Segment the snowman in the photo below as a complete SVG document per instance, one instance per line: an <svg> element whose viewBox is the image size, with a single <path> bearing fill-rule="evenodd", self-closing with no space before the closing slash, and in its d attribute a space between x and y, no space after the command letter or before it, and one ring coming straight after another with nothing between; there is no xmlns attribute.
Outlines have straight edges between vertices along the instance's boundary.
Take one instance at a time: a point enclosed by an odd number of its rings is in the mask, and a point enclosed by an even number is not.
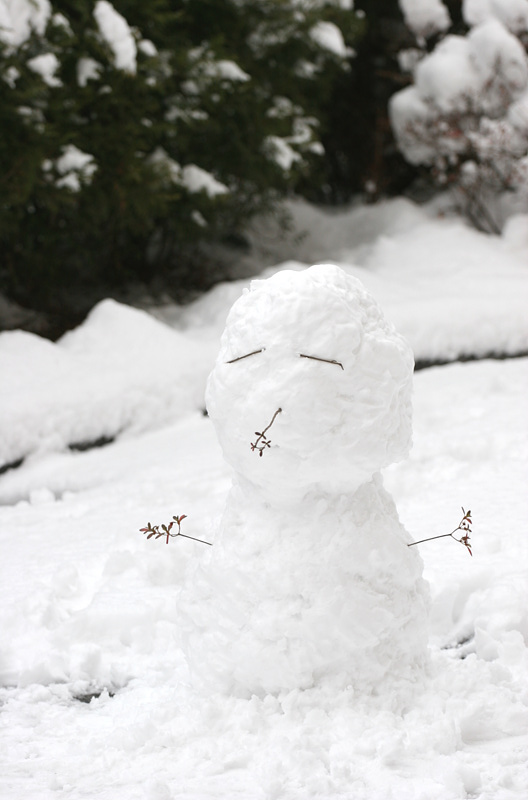
<svg viewBox="0 0 528 800"><path fill-rule="evenodd" d="M411 391L413 360L411 349L384 318L378 305L359 281L333 265L317 265L301 271L283 270L266 280L254 280L229 313L216 364L208 380L206 405L225 456L235 475L210 561L200 567L193 581L194 602L187 634L188 659L195 682L241 696L262 695L326 684L376 694L382 685L412 684L425 666L427 599L421 559L400 522L393 501L384 488L380 469L407 456L411 439Z"/></svg>

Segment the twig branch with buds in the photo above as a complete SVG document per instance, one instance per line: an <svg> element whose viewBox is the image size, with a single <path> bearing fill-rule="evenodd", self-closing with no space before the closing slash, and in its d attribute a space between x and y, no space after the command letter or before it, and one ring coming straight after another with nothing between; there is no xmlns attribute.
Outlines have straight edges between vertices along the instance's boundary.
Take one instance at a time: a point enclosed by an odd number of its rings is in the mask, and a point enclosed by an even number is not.
<svg viewBox="0 0 528 800"><path fill-rule="evenodd" d="M463 515L464 515L460 523L452 532L431 537L408 544L409 547L428 541L443 538L451 537L456 541L463 544L468 550L470 555L472 555L471 545L469 539L472 532L471 526L472 524L471 511L466 512L462 506ZM457 531L461 531L465 534L459 538L455 535Z"/></svg>
<svg viewBox="0 0 528 800"><path fill-rule="evenodd" d="M147 534L147 540L153 537L157 539L162 537L166 537L166 544L168 544L170 538L174 538L179 536L212 546L212 544L206 541L181 533L181 522L188 515L181 515L179 516L173 516L172 521L167 525L162 524L161 526L151 526L151 522L147 523L147 527L140 529L140 532ZM175 523L178 525L177 530L174 534L171 531Z"/></svg>
<svg viewBox="0 0 528 800"><path fill-rule="evenodd" d="M266 439L265 434L270 429L279 413L283 411L279 407L274 414L272 419L268 426L261 432L254 432L257 437L255 442L251 444L251 451L258 451L260 458L263 454L265 448L269 448L271 444L271 440Z"/></svg>

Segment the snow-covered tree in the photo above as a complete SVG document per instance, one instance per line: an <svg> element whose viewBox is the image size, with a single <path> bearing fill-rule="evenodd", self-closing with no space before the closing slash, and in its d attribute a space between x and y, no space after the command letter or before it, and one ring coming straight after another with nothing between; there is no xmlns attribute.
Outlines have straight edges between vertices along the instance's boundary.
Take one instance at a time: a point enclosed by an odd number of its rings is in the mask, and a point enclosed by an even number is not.
<svg viewBox="0 0 528 800"><path fill-rule="evenodd" d="M346 65L360 26L348 0L112 0L0 0L0 111L3 135L0 145L3 213L0 222L0 279L6 291L20 301L56 308L71 290L99 292L102 280L108 286L161 276L176 289L204 286L211 280L192 258L193 242L238 231L251 215L291 189L321 155L320 132L321 105L329 84Z"/></svg>
<svg viewBox="0 0 528 800"><path fill-rule="evenodd" d="M449 23L447 10L439 0L399 0L408 24L417 35L419 47L401 54L402 65L412 70L413 84L394 95L390 105L391 122L400 148L409 162L427 166L441 185L454 185L459 193L466 213L480 229L497 231L500 221L494 214L494 198L506 192L514 193L517 207L528 208L528 0L463 0L463 16L469 30L466 35L445 35L427 55L426 38L444 33Z"/></svg>

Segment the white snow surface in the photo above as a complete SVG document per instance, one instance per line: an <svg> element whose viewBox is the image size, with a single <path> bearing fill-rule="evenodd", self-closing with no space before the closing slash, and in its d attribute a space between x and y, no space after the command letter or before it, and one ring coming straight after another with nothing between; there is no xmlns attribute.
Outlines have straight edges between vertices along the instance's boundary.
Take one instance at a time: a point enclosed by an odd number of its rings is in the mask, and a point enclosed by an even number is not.
<svg viewBox="0 0 528 800"><path fill-rule="evenodd" d="M291 587L308 578L309 543L295 532L288 508L247 502L235 540L228 542L229 525L220 525L233 479L209 419L201 413L206 375L214 364L227 311L248 281L221 285L188 309L167 308L159 315L172 324L108 300L96 307L85 323L54 344L20 331L0 335L1 444L4 461L29 454L22 466L0 475L0 579L2 583L0 681L0 796L14 800L87 800L234 800L329 798L333 800L524 800L528 778L527 592L528 358L451 364L414 373L413 449L408 459L383 469L383 480L412 541L453 531L466 507L474 516L473 555L448 537L406 550L423 563L431 598L428 669L411 677L406 693L373 661L377 687L346 681L328 664L303 685L246 691L203 687L209 664L188 662L186 654L208 649L200 630L215 636L214 618L226 625L245 626L230 600L248 578L269 577L270 615L260 615L274 647L279 628L297 624L295 613L277 621L276 609ZM340 260L345 272L361 280L420 357L527 348L526 316L528 233L525 216L511 220L502 237L481 237L459 222L402 201L326 215L301 203L291 206L294 219L308 234L273 240L273 255L297 259L263 271L266 277L284 266L301 272L309 262ZM184 514L184 533L214 543L212 548L188 539L148 540L138 529ZM339 567L327 524L319 532L320 559L313 574L314 589L325 585L324 564ZM202 588L213 564L228 548L235 570L221 574L206 605ZM383 535L370 554L369 581L377 564L381 575L395 554ZM113 444L86 452L70 452L65 444L122 432ZM374 537L379 533L370 503L356 496L357 510ZM347 619L356 636L372 609L367 605ZM337 381L339 366L298 359L308 369L335 370L326 380ZM342 508L326 487L327 513L338 519ZM268 432L273 446L285 429L279 415ZM279 538L269 519L285 533L281 560L273 557ZM248 358L229 366L256 371L264 364ZM348 539L343 536L343 571L350 568ZM299 519L313 535L309 505ZM252 462L252 470L266 464L271 448ZM393 667L400 668L405 657L399 652Z"/></svg>

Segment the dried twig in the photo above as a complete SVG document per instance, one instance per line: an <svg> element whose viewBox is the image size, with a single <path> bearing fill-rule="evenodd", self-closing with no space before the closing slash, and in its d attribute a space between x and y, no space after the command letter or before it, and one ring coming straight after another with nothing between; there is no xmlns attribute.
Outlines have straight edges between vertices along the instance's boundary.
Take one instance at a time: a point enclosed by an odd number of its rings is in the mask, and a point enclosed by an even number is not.
<svg viewBox="0 0 528 800"><path fill-rule="evenodd" d="M451 537L456 541L463 544L468 550L470 555L472 555L471 545L469 541L470 535L472 532L471 526L472 524L471 511L466 512L462 506L463 515L464 515L458 526L452 532L431 537L408 544L409 547L425 542L437 539ZM455 535L459 531L463 531L464 535L458 538Z"/></svg>
<svg viewBox="0 0 528 800"><path fill-rule="evenodd" d="M263 352L265 348L261 348L261 349L256 350L241 356L232 359L224 363L230 364L244 359L256 354Z"/></svg>
<svg viewBox="0 0 528 800"><path fill-rule="evenodd" d="M177 516L173 516L172 521L167 525L162 524L161 526L151 526L151 522L147 523L147 527L140 529L140 532L147 534L147 539L154 538L166 537L166 543L168 544L170 538L174 538L179 536L212 546L212 543L181 533L181 521L186 518L186 515ZM175 523L177 524L178 528L177 532L173 533L171 531Z"/></svg>
<svg viewBox="0 0 528 800"><path fill-rule="evenodd" d="M254 432L257 437L255 442L251 444L251 450L260 452L259 453L260 458L263 453L265 448L269 448L271 444L271 440L266 439L265 436L266 432L270 429L274 422L278 414L282 412L282 408L278 408L274 414L272 419L268 426L264 428L263 432Z"/></svg>
<svg viewBox="0 0 528 800"><path fill-rule="evenodd" d="M300 357L332 364L338 365L340 366L343 371L344 367L342 363L336 360L332 359L327 359L309 355L300 353L302 354L299 354Z"/></svg>

